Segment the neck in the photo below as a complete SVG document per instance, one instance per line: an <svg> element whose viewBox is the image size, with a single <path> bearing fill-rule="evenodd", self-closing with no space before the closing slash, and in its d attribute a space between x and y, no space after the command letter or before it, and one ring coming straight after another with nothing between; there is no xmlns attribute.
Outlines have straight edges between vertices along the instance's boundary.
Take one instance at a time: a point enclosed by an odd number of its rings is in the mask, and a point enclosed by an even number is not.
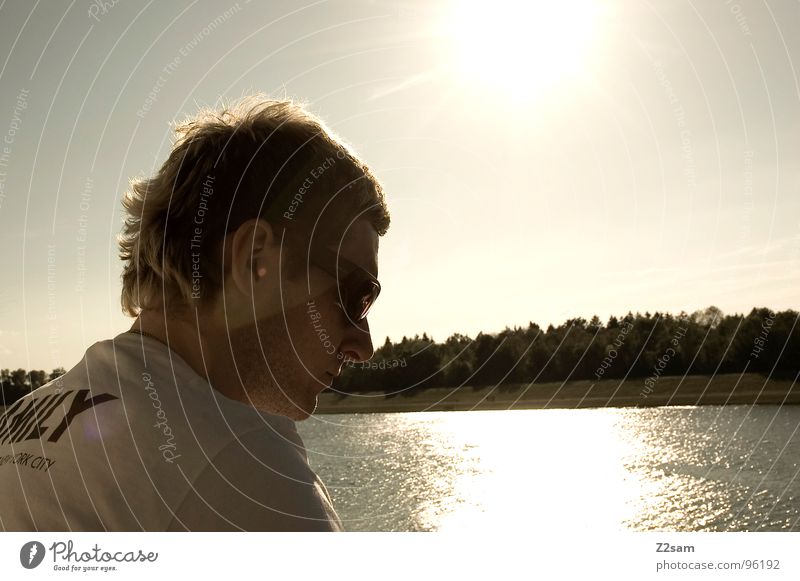
<svg viewBox="0 0 800 581"><path fill-rule="evenodd" d="M148 309L142 311L133 323L131 330L151 337L163 343L179 356L200 376L207 380L213 387L229 398L239 399L236 386L225 381L224 377L236 377L235 373L231 374L224 371L230 366L226 364L226 357L230 351L222 345L217 345L215 339L225 337L224 330L221 334L203 317L184 318L167 315L163 309Z"/></svg>

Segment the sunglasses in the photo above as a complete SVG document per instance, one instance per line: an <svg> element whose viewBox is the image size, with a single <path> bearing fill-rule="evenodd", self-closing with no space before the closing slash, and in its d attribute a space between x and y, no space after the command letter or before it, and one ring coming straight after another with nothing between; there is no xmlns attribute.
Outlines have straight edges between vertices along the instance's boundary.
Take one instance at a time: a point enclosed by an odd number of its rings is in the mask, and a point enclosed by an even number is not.
<svg viewBox="0 0 800 581"><path fill-rule="evenodd" d="M381 286L378 280L365 269L328 248L323 247L316 250L309 261L337 279L339 300L338 304L343 310L352 323L359 323L366 319L370 310L381 290Z"/></svg>

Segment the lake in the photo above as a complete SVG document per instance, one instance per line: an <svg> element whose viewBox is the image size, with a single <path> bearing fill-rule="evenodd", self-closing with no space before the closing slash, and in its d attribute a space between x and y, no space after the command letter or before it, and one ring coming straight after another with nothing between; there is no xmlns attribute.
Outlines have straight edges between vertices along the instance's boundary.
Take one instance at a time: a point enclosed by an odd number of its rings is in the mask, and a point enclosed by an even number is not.
<svg viewBox="0 0 800 581"><path fill-rule="evenodd" d="M318 415L298 424L313 467L326 484L347 531L422 531L473 530L478 533L535 530L539 532L645 530L672 531L800 531L800 406L673 406L669 407L354 414Z"/></svg>

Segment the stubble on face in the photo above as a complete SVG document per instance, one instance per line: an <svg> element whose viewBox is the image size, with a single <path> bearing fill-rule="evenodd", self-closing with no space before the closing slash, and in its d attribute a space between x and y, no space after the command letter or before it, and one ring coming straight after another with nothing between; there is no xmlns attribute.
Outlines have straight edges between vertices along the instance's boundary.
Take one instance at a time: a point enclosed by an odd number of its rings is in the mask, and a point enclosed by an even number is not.
<svg viewBox="0 0 800 581"><path fill-rule="evenodd" d="M286 416L297 421L307 419L316 409L318 392L325 387L311 375L316 372L312 361L301 361L305 336L302 332L290 335L289 329L303 329L299 325L307 323L306 306L302 304L275 315L259 319L256 324L229 331L237 379L242 389L241 400L267 413Z"/></svg>

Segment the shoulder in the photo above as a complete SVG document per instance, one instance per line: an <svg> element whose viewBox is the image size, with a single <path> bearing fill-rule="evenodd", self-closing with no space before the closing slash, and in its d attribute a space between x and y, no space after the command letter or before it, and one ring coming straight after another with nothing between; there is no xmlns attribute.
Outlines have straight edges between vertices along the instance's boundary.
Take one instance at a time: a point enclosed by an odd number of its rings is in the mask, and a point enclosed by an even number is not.
<svg viewBox="0 0 800 581"><path fill-rule="evenodd" d="M242 434L218 451L189 486L189 491L176 512L170 527L174 530L240 530L263 531L322 531L339 530L341 526L323 484L307 463L303 450L285 434L267 427Z"/></svg>

